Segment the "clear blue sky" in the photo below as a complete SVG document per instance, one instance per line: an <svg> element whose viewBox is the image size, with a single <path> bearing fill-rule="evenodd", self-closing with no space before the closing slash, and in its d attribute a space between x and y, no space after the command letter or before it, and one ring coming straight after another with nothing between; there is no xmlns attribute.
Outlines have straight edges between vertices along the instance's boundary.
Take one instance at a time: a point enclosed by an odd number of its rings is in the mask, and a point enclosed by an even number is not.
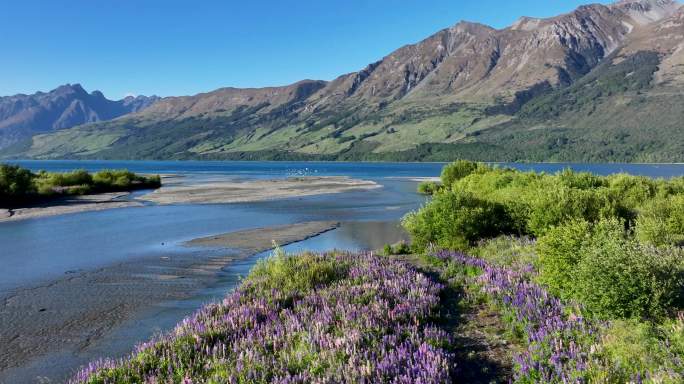
<svg viewBox="0 0 684 384"><path fill-rule="evenodd" d="M405 44L416 42L461 20L476 21L499 28L507 26L522 15L539 17L550 16L569 11L587 1L569 0L250 0L237 1L223 0L0 0L0 95L50 90L63 83L80 83L89 91L100 89L108 98L120 98L127 94L185 95L212 90L223 86L256 87L287 84L304 78L329 80L341 74L360 69Z"/></svg>

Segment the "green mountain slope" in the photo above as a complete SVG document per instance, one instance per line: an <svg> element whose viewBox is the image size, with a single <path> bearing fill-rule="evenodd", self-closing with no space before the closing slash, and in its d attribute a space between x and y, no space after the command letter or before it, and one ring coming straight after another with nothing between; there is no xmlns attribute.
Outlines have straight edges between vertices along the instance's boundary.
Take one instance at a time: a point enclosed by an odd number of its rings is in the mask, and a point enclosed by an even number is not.
<svg viewBox="0 0 684 384"><path fill-rule="evenodd" d="M684 161L684 107L684 13L678 3L670 0L639 0L581 7L572 13L548 19L524 18L508 28L497 30L479 24L460 23L413 45L405 46L359 72L348 74L329 82L306 80L289 86L257 89L226 88L196 96L164 98L144 111L107 122L85 125L35 137L0 151L3 157L133 159L312 159L335 160L449 160L457 157L496 161Z"/></svg>

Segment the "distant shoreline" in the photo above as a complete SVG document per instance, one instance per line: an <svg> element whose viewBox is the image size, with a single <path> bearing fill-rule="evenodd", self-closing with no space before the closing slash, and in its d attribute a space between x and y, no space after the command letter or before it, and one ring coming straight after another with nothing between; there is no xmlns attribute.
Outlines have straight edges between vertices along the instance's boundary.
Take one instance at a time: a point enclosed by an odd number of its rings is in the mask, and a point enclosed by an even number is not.
<svg viewBox="0 0 684 384"><path fill-rule="evenodd" d="M283 179L236 181L216 181L205 183L180 183L162 187L134 200L121 200L130 194L130 192L105 193L79 196L71 196L25 208L9 209L0 209L0 223L68 214L121 208L140 207L146 202L161 204L220 204L263 201L333 193L340 193L355 190L367 190L380 188L380 185L372 181L333 176L308 176Z"/></svg>

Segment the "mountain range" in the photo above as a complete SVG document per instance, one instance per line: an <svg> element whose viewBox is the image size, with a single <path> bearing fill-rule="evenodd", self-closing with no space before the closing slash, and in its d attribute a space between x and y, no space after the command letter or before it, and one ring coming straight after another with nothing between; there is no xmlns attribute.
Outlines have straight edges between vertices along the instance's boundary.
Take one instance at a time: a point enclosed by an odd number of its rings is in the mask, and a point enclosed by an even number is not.
<svg viewBox="0 0 684 384"><path fill-rule="evenodd" d="M0 148L6 147L36 135L48 133L88 123L110 120L131 113L141 111L159 99L157 96L148 97L144 96L130 96L118 101L108 100L100 91L86 92L80 84L66 84L46 93L40 92L30 95L21 94L5 97L0 97Z"/></svg>
<svg viewBox="0 0 684 384"><path fill-rule="evenodd" d="M628 161L661 162L684 161L684 8L674 0L624 0L609 5L595 4L582 6L569 13L546 19L523 17L507 28L497 29L477 23L461 22L416 43L400 48L363 69L328 81L304 80L288 86L253 89L224 88L192 96L143 99L126 115L100 113L96 108L64 107L58 117L24 119L20 126L6 125L8 111L22 109L21 98L40 98L50 94L0 98L0 155L7 157L133 159L280 159L363 160L449 160L457 157L493 161Z"/></svg>

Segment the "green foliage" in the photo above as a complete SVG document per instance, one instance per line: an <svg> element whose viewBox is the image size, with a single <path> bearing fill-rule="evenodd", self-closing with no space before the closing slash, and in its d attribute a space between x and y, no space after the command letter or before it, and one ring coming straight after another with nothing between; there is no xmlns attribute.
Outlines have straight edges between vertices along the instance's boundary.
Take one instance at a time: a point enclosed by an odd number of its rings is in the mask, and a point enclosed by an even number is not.
<svg viewBox="0 0 684 384"><path fill-rule="evenodd" d="M458 160L452 163L451 163L444 167L441 173L440 177L443 185L448 188L455 182L473 173L482 168L487 168L483 164L465 160Z"/></svg>
<svg viewBox="0 0 684 384"><path fill-rule="evenodd" d="M111 189L119 188L123 189L127 189L133 186L137 186L140 188L158 188L161 184L159 176L153 176L148 178L141 176L139 176L127 170L103 170L94 174L92 178L96 187L103 187Z"/></svg>
<svg viewBox="0 0 684 384"><path fill-rule="evenodd" d="M51 173L43 171L34 174L28 170L19 167L0 164L0 207L13 207L56 196L71 195L81 195L89 193L124 191L138 189L157 188L161 186L161 180L159 176L146 177L137 175L127 170L107 170L98 172L93 175L84 170L79 170L63 173Z"/></svg>
<svg viewBox="0 0 684 384"><path fill-rule="evenodd" d="M579 220L594 223L607 218L614 218L626 223L627 229L636 230L639 239L657 245L668 245L684 241L684 183L681 179L665 180L653 180L642 177L625 175L599 176L584 172L574 172L568 169L554 174L523 172L517 170L493 167L464 161L460 161L445 167L443 172L444 182L453 193L449 196L473 196L503 209L507 224L498 226L503 231L498 233L485 232L487 236L514 233L521 235L542 236L552 228L574 220ZM426 228L434 226L429 222L442 220L438 214L430 216L430 208L422 210L427 216L415 219L423 220ZM435 199L434 204L444 206L446 197ZM431 243L438 244L438 239L427 237ZM451 240L442 239L441 243L447 243ZM479 239L468 237L468 241ZM414 228L414 233L422 232Z"/></svg>
<svg viewBox="0 0 684 384"><path fill-rule="evenodd" d="M635 232L638 239L643 242L658 246L681 244L684 240L684 195L675 195L655 199L645 204L641 210L636 222Z"/></svg>
<svg viewBox="0 0 684 384"><path fill-rule="evenodd" d="M406 242L402 241L393 246L389 244L385 244L383 248L383 254L388 256L393 255L405 255L411 253L411 248Z"/></svg>
<svg viewBox="0 0 684 384"><path fill-rule="evenodd" d="M572 296L573 286L573 274L581 257L580 251L584 243L589 240L591 225L585 220L574 220L562 226L552 228L542 237L538 241L537 245L539 277L540 282L546 285L552 293L566 299Z"/></svg>
<svg viewBox="0 0 684 384"><path fill-rule="evenodd" d="M12 200L19 200L24 198L24 196L31 194L35 192L35 187L33 183L34 175L28 170L15 166L0 164L0 206L6 205L10 204Z"/></svg>
<svg viewBox="0 0 684 384"><path fill-rule="evenodd" d="M678 365L679 356L684 356L684 354L677 353L677 338L681 338L684 333L671 332L670 329L664 330L651 323L633 319L612 321L606 328L602 329L600 342L595 346L595 358L588 368L590 382L616 382L624 383L633 382L635 372L639 372L643 378L649 372L650 382L659 383L679 383L682 377L674 372ZM668 328L673 327L679 331L683 331L676 322L668 322ZM670 348L663 348L664 343L669 343Z"/></svg>
<svg viewBox="0 0 684 384"><path fill-rule="evenodd" d="M592 312L603 318L660 317L681 307L684 287L684 259L681 251L673 248L656 248L640 244L629 236L622 223L616 219L606 219L591 225L584 221L575 221L553 229L540 239L538 245L540 281L548 285L551 291L566 299L574 299L584 304Z"/></svg>
<svg viewBox="0 0 684 384"><path fill-rule="evenodd" d="M594 222L604 217L620 217L621 210L616 199L607 191L603 188L591 189L585 189L573 188L562 184L552 188L536 190L538 196L530 201L531 211L527 223L527 228L529 232L537 236L542 235L551 228L571 220L581 219Z"/></svg>
<svg viewBox="0 0 684 384"><path fill-rule="evenodd" d="M510 223L503 206L499 204L485 200L479 199L470 194L457 192L446 192L437 195L430 203L417 212L407 215L402 222L404 226L412 236L414 244L420 248L433 244L443 248L465 250L476 241L482 238L492 237L510 231Z"/></svg>
<svg viewBox="0 0 684 384"><path fill-rule="evenodd" d="M249 274L248 279L259 282L259 287L267 292L272 289L288 292L306 292L319 286L329 284L345 275L349 266L337 264L333 258L324 258L319 255L312 254L288 255L276 248L272 256L258 262Z"/></svg>
<svg viewBox="0 0 684 384"><path fill-rule="evenodd" d="M423 208L406 216L403 222L418 250L431 245L446 249L467 250L476 243L475 254L496 263L520 267L534 261L539 270L538 279L555 295L583 303L590 311L603 318L662 317L681 307L681 301L684 290L684 258L679 250L671 246L684 241L684 184L681 179L655 180L625 175L599 176L567 170L553 174L537 173L490 167L467 162L458 162L445 168L445 184L451 180L450 188L439 193ZM511 240L483 240L507 234L527 235L539 237L535 252L515 252L503 245Z"/></svg>
<svg viewBox="0 0 684 384"><path fill-rule="evenodd" d="M432 195L436 193L440 190L441 186L440 184L432 181L423 181L418 185L417 189L418 193L426 195Z"/></svg>
<svg viewBox="0 0 684 384"><path fill-rule="evenodd" d="M483 259L493 265L510 267L516 270L523 270L529 267L537 264L538 257L534 240L526 237L504 236L501 236L491 239L482 240L470 251L472 255Z"/></svg>
<svg viewBox="0 0 684 384"><path fill-rule="evenodd" d="M406 242L402 241L397 244L394 248L394 254L399 255L403 255L411 253L411 251L410 247Z"/></svg>

